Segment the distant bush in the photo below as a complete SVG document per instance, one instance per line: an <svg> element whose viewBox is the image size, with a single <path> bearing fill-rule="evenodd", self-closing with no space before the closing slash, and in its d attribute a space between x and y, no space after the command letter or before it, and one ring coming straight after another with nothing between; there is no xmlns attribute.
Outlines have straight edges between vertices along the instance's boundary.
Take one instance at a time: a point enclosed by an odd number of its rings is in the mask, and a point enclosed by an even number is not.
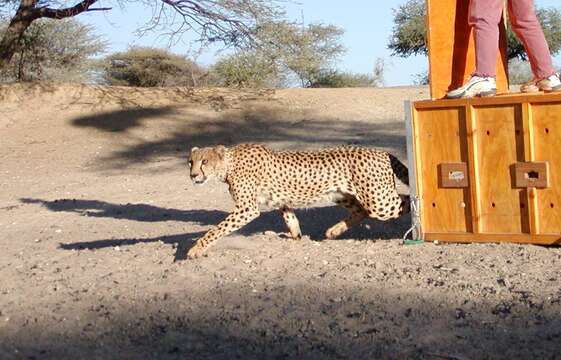
<svg viewBox="0 0 561 360"><path fill-rule="evenodd" d="M210 69L210 76L217 85L229 87L255 88L260 87L275 87L279 79L279 75L275 63L268 58L258 53L247 51L242 51L219 59Z"/></svg>
<svg viewBox="0 0 561 360"><path fill-rule="evenodd" d="M91 64L90 57L101 53L106 49L106 44L100 36L96 35L92 26L81 23L75 19L57 20L42 19L34 22L25 32L19 42L18 50L6 68L0 72L0 81L73 81L80 82L87 81L90 76ZM0 21L0 35L8 24Z"/></svg>
<svg viewBox="0 0 561 360"><path fill-rule="evenodd" d="M413 75L412 77L413 79L413 83L416 85L429 85L429 75L428 71L424 71Z"/></svg>
<svg viewBox="0 0 561 360"><path fill-rule="evenodd" d="M103 65L104 79L109 85L117 85L147 87L186 86L192 87L197 86L206 85L207 75L207 71L199 65L183 56L173 54L167 50L148 47L131 47L128 51L112 54L106 58Z"/></svg>
<svg viewBox="0 0 561 360"><path fill-rule="evenodd" d="M366 74L359 74L355 73L341 72L335 70L331 70L320 73L310 87L315 88L319 88L323 87L328 88L342 88L365 87L375 87L379 86L378 82L372 75Z"/></svg>
<svg viewBox="0 0 561 360"><path fill-rule="evenodd" d="M383 85L384 75L384 63L382 59L378 59L376 62L373 74L363 74L359 73L343 72L336 70L327 70L321 71L310 85L310 87L317 88L323 87L330 88L345 88L368 87L379 87Z"/></svg>
<svg viewBox="0 0 561 360"><path fill-rule="evenodd" d="M519 85L524 83L532 79L533 77L532 71L530 65L527 61L523 61L518 59L510 59L508 66L509 80L510 84L515 85Z"/></svg>

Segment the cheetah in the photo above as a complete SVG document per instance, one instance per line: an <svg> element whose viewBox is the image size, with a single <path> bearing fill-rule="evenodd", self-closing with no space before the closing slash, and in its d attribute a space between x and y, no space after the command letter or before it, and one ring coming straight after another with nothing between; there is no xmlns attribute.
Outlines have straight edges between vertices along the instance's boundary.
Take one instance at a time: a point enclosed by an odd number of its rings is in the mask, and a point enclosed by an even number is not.
<svg viewBox="0 0 561 360"><path fill-rule="evenodd" d="M230 148L220 145L213 147L200 148L195 147L191 149L189 164L191 180L196 184L202 184L213 176L228 184L230 193L235 203L235 208L224 220L210 230L191 247L187 254L188 258L195 258L201 256L209 246L221 237L239 229L259 216L260 206L264 205L281 210L283 218L293 239L300 239L302 235L298 220L293 209L311 204L320 200L328 199L349 210L349 217L329 228L325 234L326 238L333 239L368 217L381 220L396 218L409 211L409 197L397 193L394 176L408 186L408 169L396 157L384 151L354 146L346 146L316 151L287 151L277 152L259 144L242 144Z"/></svg>

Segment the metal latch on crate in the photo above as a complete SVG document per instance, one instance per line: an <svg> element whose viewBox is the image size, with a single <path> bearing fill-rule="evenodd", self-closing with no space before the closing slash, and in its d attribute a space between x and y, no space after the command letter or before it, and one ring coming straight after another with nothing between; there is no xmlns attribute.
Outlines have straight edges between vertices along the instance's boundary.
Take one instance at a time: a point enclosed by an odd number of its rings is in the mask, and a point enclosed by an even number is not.
<svg viewBox="0 0 561 360"><path fill-rule="evenodd" d="M548 162L519 162L514 164L514 180L516 188L529 188L533 187L538 188L549 188L549 166Z"/></svg>
<svg viewBox="0 0 561 360"><path fill-rule="evenodd" d="M469 186L468 178L467 165L465 162L452 162L448 163L442 163L438 165L439 171L439 183L440 187L445 188L464 188Z"/></svg>

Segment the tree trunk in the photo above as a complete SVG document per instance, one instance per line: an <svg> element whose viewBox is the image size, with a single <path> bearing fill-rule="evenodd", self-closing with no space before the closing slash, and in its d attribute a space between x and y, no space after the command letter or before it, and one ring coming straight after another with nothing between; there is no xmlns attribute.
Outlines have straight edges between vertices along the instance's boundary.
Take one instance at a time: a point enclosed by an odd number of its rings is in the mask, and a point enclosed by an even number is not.
<svg viewBox="0 0 561 360"><path fill-rule="evenodd" d="M35 19L42 18L61 19L78 15L83 12L92 11L101 11L110 10L110 8L102 8L90 9L90 6L99 0L83 0L71 7L59 9L53 9L45 7L37 7L39 0L20 0L20 4L16 13L12 19L3 37L0 41L0 70L4 69L9 63L18 48L19 42L25 31Z"/></svg>
<svg viewBox="0 0 561 360"><path fill-rule="evenodd" d="M22 0L22 1L14 17L13 17L0 42L0 70L8 66L10 61L17 50L19 42L25 31L36 17L33 16L32 11L34 8L37 0Z"/></svg>

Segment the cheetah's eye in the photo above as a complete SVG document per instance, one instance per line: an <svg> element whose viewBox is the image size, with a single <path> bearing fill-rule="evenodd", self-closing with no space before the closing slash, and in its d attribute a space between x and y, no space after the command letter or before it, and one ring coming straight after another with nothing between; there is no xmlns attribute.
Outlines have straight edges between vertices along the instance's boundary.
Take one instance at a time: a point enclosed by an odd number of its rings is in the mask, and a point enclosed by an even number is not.
<svg viewBox="0 0 561 360"><path fill-rule="evenodd" d="M189 162L189 167L192 168L193 166L193 162L191 159Z"/></svg>
<svg viewBox="0 0 561 360"><path fill-rule="evenodd" d="M202 162L203 165L207 165L208 161L207 159L204 159Z"/></svg>

